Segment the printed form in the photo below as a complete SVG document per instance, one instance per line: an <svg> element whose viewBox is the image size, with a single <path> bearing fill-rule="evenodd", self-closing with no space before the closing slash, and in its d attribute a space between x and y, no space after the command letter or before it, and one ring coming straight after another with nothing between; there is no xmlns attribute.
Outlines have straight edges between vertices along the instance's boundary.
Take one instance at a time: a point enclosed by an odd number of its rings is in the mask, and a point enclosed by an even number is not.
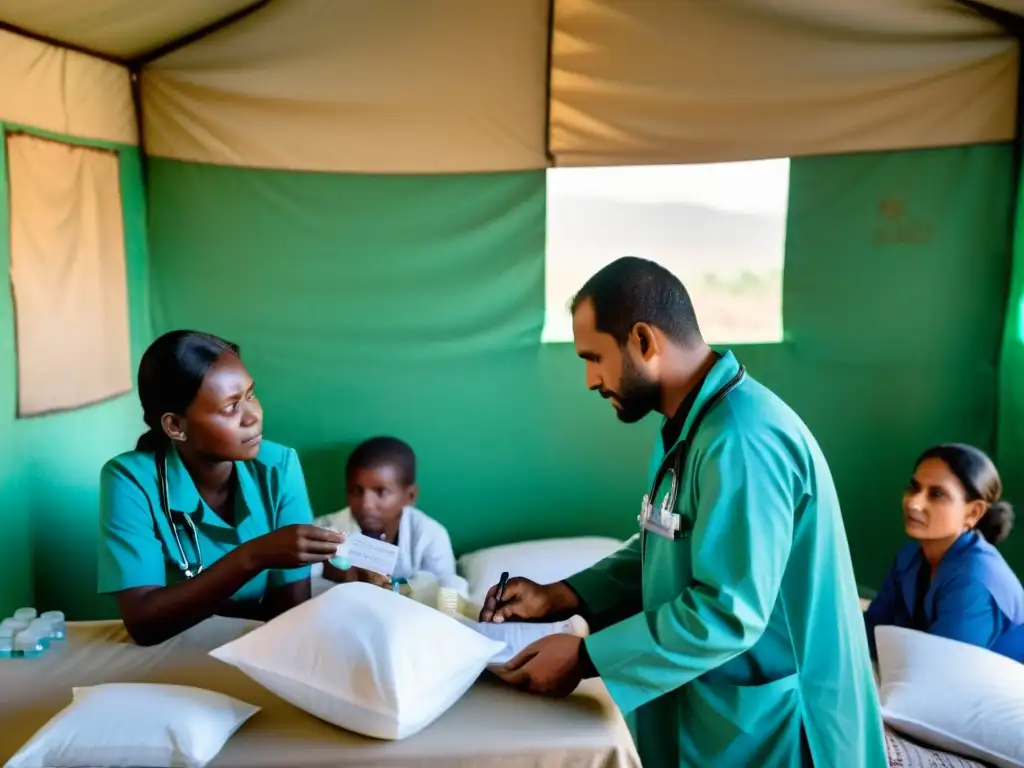
<svg viewBox="0 0 1024 768"><path fill-rule="evenodd" d="M369 537L361 533L348 534L345 541L339 546L336 556L331 560L340 559L347 560L350 566L361 568L385 576L392 576L398 560L399 552L399 547L381 540Z"/></svg>

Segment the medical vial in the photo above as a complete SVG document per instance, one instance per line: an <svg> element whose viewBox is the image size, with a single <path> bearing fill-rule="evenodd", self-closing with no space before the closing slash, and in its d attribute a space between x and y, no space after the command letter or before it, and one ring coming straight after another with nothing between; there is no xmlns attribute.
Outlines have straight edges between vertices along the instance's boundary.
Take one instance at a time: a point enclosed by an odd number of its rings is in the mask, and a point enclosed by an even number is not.
<svg viewBox="0 0 1024 768"><path fill-rule="evenodd" d="M40 617L31 621L27 630L37 636L45 648L49 648L51 643L54 629L51 621Z"/></svg>
<svg viewBox="0 0 1024 768"><path fill-rule="evenodd" d="M25 621L13 618L7 618L0 622L0 630L9 629L15 634L28 628L29 624L29 621Z"/></svg>
<svg viewBox="0 0 1024 768"><path fill-rule="evenodd" d="M45 652L46 648L42 639L37 632L30 629L26 629L14 635L13 650L13 656L17 658L37 658L42 656Z"/></svg>
<svg viewBox="0 0 1024 768"><path fill-rule="evenodd" d="M66 621L64 613L60 611L48 611L41 614L39 618L49 621L52 627L51 635L51 639L57 641L62 641L66 639Z"/></svg>
<svg viewBox="0 0 1024 768"><path fill-rule="evenodd" d="M13 654L13 646L14 632L10 629L0 629L0 659L11 658Z"/></svg>

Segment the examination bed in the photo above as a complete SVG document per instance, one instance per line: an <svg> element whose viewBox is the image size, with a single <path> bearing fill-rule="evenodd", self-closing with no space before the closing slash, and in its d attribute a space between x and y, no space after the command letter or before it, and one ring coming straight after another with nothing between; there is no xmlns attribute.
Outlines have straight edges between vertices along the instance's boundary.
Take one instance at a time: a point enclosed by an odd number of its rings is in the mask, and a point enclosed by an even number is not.
<svg viewBox="0 0 1024 768"><path fill-rule="evenodd" d="M440 719L417 735L401 741L384 742L358 736L318 720L269 693L237 670L208 656L207 652L252 627L251 623L217 617L158 647L142 648L130 643L120 622L69 623L67 647L57 646L40 659L0 660L0 766L4 763L53 715L71 702L71 687L111 682L152 682L188 685L222 692L263 708L229 740L210 768L316 768L339 765L382 766L499 766L503 768L573 766L620 768L640 766L626 726L600 682L589 682L567 701L554 701L519 693L496 681L482 679Z"/></svg>
<svg viewBox="0 0 1024 768"><path fill-rule="evenodd" d="M498 766L502 768L564 766L635 767L639 765L626 725L599 681L588 681L568 700L549 700L516 692L484 677L450 710L426 730L403 741L387 742L361 737L322 722L275 697L235 669L207 656L207 652L247 630L251 623L217 617L158 647L142 648L130 643L120 621L69 623L67 645L58 645L41 659L0 660L0 764L4 763L53 715L71 702L71 687L111 682L154 682L190 685L226 693L263 708L226 745L210 768L316 768L339 765L384 766ZM892 768L974 768L980 764L911 744L892 732L887 733Z"/></svg>

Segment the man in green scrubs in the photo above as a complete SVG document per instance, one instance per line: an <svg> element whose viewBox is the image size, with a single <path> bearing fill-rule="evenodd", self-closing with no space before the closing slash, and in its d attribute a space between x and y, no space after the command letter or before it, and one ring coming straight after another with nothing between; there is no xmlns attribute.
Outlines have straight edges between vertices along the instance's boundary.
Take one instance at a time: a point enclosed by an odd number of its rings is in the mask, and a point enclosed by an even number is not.
<svg viewBox="0 0 1024 768"><path fill-rule="evenodd" d="M655 410L665 417L653 454L649 484L664 456L689 434L698 414L710 403L684 457L676 505L680 533L673 537L643 530L615 554L563 583L541 586L524 579L509 579L499 604L494 588L488 594L481 620L527 620L583 613L594 631L585 641L570 635L552 635L528 647L499 673L508 683L543 695L568 695L584 677L599 676L623 713L635 712L636 743L645 768L664 766L885 768L887 762L882 723L847 540L835 487L823 454L806 426L783 401L748 375L742 375L733 353L716 354L703 341L686 288L670 273L649 261L629 257L612 263L590 279L573 301L574 346L586 365L587 386L611 400L621 420L631 424ZM666 479L653 499L656 511L671 484ZM731 382L736 385L718 400L714 394Z"/></svg>

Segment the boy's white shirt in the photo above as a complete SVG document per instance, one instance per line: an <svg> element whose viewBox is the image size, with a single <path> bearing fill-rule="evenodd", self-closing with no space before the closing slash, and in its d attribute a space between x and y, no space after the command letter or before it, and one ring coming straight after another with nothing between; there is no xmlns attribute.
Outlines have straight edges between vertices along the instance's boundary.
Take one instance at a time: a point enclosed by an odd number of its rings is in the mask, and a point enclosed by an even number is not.
<svg viewBox="0 0 1024 768"><path fill-rule="evenodd" d="M456 575L456 561L449 534L443 525L414 506L405 506L400 520L397 543L399 555L392 577L408 580L417 573L425 572L435 575L442 584ZM318 518L314 522L321 527L328 527L346 534L362 532L349 507Z"/></svg>

